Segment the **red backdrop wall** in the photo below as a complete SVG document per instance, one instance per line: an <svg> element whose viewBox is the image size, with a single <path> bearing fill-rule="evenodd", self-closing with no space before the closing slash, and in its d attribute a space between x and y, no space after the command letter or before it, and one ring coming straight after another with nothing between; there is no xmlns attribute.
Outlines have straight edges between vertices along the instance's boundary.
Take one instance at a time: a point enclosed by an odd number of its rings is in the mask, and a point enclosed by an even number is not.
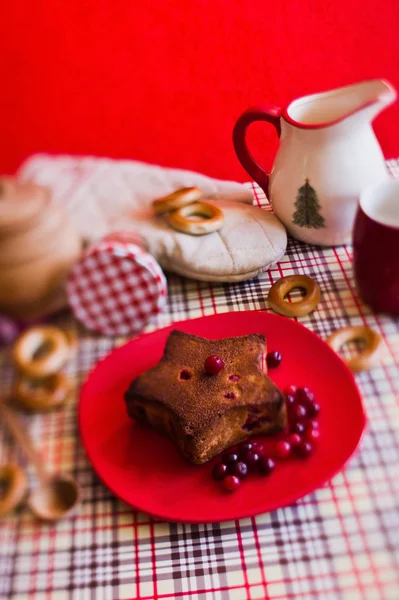
<svg viewBox="0 0 399 600"><path fill-rule="evenodd" d="M0 172L12 172L28 154L39 151L93 154L126 157L199 170L215 176L245 179L245 175L234 155L230 133L236 118L247 106L263 101L284 104L297 96L376 76L387 78L399 89L399 3L395 0L336 0L330 3L323 0L195 0L188 1L148 0L141 2L133 0L15 0L1 3L0 70L1 92ZM386 157L399 155L399 108L397 104L377 119L375 127ZM269 164L277 143L271 130L261 124L253 127L250 136L258 154Z"/></svg>

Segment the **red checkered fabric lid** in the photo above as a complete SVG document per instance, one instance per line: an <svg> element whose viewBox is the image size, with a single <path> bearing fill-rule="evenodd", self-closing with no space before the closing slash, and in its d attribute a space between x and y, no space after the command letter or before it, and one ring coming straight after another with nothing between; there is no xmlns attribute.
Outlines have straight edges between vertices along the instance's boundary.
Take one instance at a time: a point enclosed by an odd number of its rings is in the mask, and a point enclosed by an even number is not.
<svg viewBox="0 0 399 600"><path fill-rule="evenodd" d="M140 332L151 319L161 311L166 301L167 287L166 280L160 267L154 258L141 247L125 240L120 236L114 239L110 236L88 250L70 272L67 285L69 303L76 318L90 329L108 335L126 335Z"/></svg>

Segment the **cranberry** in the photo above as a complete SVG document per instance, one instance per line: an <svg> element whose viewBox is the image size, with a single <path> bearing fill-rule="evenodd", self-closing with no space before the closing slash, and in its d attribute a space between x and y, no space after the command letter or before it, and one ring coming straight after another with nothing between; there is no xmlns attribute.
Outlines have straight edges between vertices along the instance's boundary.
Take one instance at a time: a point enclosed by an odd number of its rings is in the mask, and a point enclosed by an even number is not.
<svg viewBox="0 0 399 600"><path fill-rule="evenodd" d="M304 439L308 442L317 442L320 438L320 430L318 429L309 429L306 433L304 437Z"/></svg>
<svg viewBox="0 0 399 600"><path fill-rule="evenodd" d="M272 351L274 352L269 352L266 357L266 361L268 369L269 368L275 368L279 366L282 360L282 356L280 352L276 351Z"/></svg>
<svg viewBox="0 0 399 600"><path fill-rule="evenodd" d="M248 455L253 451L251 450L247 450L243 449L241 450L240 448L239 453L239 457L242 461L246 462L248 458Z"/></svg>
<svg viewBox="0 0 399 600"><path fill-rule="evenodd" d="M306 423L303 421L297 421L292 424L291 428L290 428L292 433L295 434L303 435L305 432L307 428L307 423Z"/></svg>
<svg viewBox="0 0 399 600"><path fill-rule="evenodd" d="M256 453L260 455L264 452L264 445L260 442L253 442L253 448Z"/></svg>
<svg viewBox="0 0 399 600"><path fill-rule="evenodd" d="M240 480L237 476L233 475L227 475L223 480L223 486L225 490L229 492L233 492L237 490L241 484Z"/></svg>
<svg viewBox="0 0 399 600"><path fill-rule="evenodd" d="M291 394L290 394L286 396L286 404L288 408L292 408L294 406L295 402L295 396Z"/></svg>
<svg viewBox="0 0 399 600"><path fill-rule="evenodd" d="M228 452L222 455L222 463L226 465L228 465L233 464L238 462L238 454L235 452Z"/></svg>
<svg viewBox="0 0 399 600"><path fill-rule="evenodd" d="M240 444L239 448L238 449L240 458L245 461L249 460L248 459L248 455L251 454L255 453L259 455L263 453L264 447L260 442L253 441L255 442L247 442Z"/></svg>
<svg viewBox="0 0 399 600"><path fill-rule="evenodd" d="M248 466L245 462L241 461L234 464L229 465L228 469L230 474L234 475L241 479L245 478L248 474Z"/></svg>
<svg viewBox="0 0 399 600"><path fill-rule="evenodd" d="M298 403L301 403L307 405L312 402L313 402L314 398L314 394L313 393L308 387L305 387L297 389L296 394L296 399Z"/></svg>
<svg viewBox="0 0 399 600"><path fill-rule="evenodd" d="M296 446L300 443L302 439L301 436L297 433L292 433L292 434L288 436L287 440L290 444L292 447Z"/></svg>
<svg viewBox="0 0 399 600"><path fill-rule="evenodd" d="M224 363L222 359L218 356L216 355L210 355L206 360L204 364L205 370L209 375L215 375L219 373L223 368L224 367Z"/></svg>
<svg viewBox="0 0 399 600"><path fill-rule="evenodd" d="M319 424L318 420L314 419L307 421L307 429L319 429Z"/></svg>
<svg viewBox="0 0 399 600"><path fill-rule="evenodd" d="M284 440L280 440L282 441L277 442L275 446L275 456L279 458L284 458L288 457L291 453L291 445L288 441Z"/></svg>
<svg viewBox="0 0 399 600"><path fill-rule="evenodd" d="M262 457L261 457L258 462L258 470L261 475L268 475L274 470L275 466L275 462L272 458Z"/></svg>
<svg viewBox="0 0 399 600"><path fill-rule="evenodd" d="M296 420L304 419L307 415L307 410L304 406L300 404L296 404L291 408L290 413L292 417Z"/></svg>
<svg viewBox="0 0 399 600"><path fill-rule="evenodd" d="M250 471L252 471L256 469L260 458L260 455L256 452L255 451L251 451L248 455L246 461L247 464Z"/></svg>
<svg viewBox="0 0 399 600"><path fill-rule="evenodd" d="M307 415L310 419L311 418L317 417L320 411L320 405L316 402L311 402L307 408Z"/></svg>
<svg viewBox="0 0 399 600"><path fill-rule="evenodd" d="M312 452L313 448L312 444L306 441L301 441L301 443L299 444L294 448L295 454L301 458L305 458L309 456Z"/></svg>
<svg viewBox="0 0 399 600"><path fill-rule="evenodd" d="M248 454L253 448L253 443L249 442L242 442L238 447L238 453L240 457L246 458Z"/></svg>
<svg viewBox="0 0 399 600"><path fill-rule="evenodd" d="M222 463L219 463L214 466L212 473L213 479L218 480L223 480L224 478L227 474L228 468L226 464Z"/></svg>
<svg viewBox="0 0 399 600"><path fill-rule="evenodd" d="M284 389L284 393L286 396L291 395L295 396L297 390L297 386L293 385L289 385Z"/></svg>

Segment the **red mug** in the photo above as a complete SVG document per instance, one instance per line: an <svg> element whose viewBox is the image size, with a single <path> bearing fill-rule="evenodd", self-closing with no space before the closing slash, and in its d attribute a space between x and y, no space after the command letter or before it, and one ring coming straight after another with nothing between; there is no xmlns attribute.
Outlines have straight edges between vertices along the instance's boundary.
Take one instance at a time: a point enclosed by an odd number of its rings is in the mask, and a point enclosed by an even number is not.
<svg viewBox="0 0 399 600"><path fill-rule="evenodd" d="M353 232L353 246L354 272L358 290L363 301L375 311L399 316L399 180L390 179L364 191L361 195Z"/></svg>

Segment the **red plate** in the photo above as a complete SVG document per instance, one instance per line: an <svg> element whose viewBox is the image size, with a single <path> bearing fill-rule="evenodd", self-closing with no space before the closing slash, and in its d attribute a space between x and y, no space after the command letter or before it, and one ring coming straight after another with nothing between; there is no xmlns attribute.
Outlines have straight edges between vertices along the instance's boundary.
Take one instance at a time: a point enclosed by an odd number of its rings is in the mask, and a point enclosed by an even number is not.
<svg viewBox="0 0 399 600"><path fill-rule="evenodd" d="M293 320L262 312L251 311L229 313L176 323L172 326L140 337L115 350L95 367L82 388L79 409L80 430L84 446L92 465L107 487L117 496L133 507L168 521L199 523L237 519L269 511L291 503L321 486L340 470L356 449L365 426L365 416L360 396L352 375L340 358L317 336ZM313 390L321 406L320 421L321 438L313 455L306 460L292 459L279 462L275 471L268 477L251 475L234 494L226 494L211 477L212 462L201 466L190 465L178 452L169 439L131 421L126 414L123 395L132 379L156 364L163 354L166 338L173 328L212 339L259 333L266 334L269 350L280 350L284 356L280 366L269 373L278 386L283 387L292 383L299 386L307 385Z"/></svg>

